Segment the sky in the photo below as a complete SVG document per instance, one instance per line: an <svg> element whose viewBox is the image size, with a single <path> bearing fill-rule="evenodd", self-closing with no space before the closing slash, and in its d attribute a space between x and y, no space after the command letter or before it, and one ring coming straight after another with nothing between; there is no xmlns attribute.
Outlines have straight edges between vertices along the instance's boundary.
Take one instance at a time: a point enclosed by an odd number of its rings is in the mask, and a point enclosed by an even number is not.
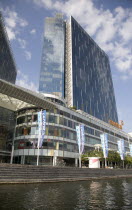
<svg viewBox="0 0 132 210"><path fill-rule="evenodd" d="M96 42L109 56L112 75L115 93L117 108L119 119L124 121L124 125L123 130L127 132L132 132L132 0L0 0L0 9L3 15L8 36L10 41L16 64L18 73L17 74L17 79L16 84L29 89L36 91L38 87L43 41L44 21L45 17L52 17L57 13L63 13L66 20L68 20L71 14L87 32Z"/></svg>

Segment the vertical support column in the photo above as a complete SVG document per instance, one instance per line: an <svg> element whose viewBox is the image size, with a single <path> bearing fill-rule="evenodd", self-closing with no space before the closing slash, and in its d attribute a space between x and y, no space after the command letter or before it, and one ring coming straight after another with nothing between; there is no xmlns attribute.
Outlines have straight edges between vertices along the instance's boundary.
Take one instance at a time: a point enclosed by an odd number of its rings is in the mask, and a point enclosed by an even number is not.
<svg viewBox="0 0 132 210"><path fill-rule="evenodd" d="M107 168L107 159L105 157L105 168Z"/></svg>
<svg viewBox="0 0 132 210"><path fill-rule="evenodd" d="M14 117L16 117L15 122L15 126L13 135L12 148L11 156L10 163L11 165L13 163L14 149L14 143L16 131L17 120L17 116Z"/></svg>
<svg viewBox="0 0 132 210"><path fill-rule="evenodd" d="M12 145L12 150L11 155L10 164L14 163L13 162L14 149L14 145Z"/></svg>
<svg viewBox="0 0 132 210"><path fill-rule="evenodd" d="M75 158L75 167L78 167L78 158Z"/></svg>
<svg viewBox="0 0 132 210"><path fill-rule="evenodd" d="M124 159L123 161L123 170L124 168Z"/></svg>
<svg viewBox="0 0 132 210"><path fill-rule="evenodd" d="M79 154L79 168L83 167L81 165L81 154Z"/></svg>
<svg viewBox="0 0 132 210"><path fill-rule="evenodd" d="M24 166L25 162L25 156L23 156L25 155L21 156L21 164L23 164Z"/></svg>
<svg viewBox="0 0 132 210"><path fill-rule="evenodd" d="M57 164L57 156L53 156L53 166L56 166Z"/></svg>

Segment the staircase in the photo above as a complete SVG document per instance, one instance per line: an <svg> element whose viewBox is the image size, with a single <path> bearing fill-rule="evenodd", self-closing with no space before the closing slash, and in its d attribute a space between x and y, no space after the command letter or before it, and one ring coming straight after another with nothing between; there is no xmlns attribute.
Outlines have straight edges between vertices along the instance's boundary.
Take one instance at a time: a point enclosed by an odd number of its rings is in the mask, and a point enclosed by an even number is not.
<svg viewBox="0 0 132 210"><path fill-rule="evenodd" d="M29 183L46 182L50 182L71 181L83 180L96 179L106 178L121 177L132 177L132 169L127 170L123 169L97 169L81 168L63 167L41 166L28 165L6 164L0 164L0 183Z"/></svg>

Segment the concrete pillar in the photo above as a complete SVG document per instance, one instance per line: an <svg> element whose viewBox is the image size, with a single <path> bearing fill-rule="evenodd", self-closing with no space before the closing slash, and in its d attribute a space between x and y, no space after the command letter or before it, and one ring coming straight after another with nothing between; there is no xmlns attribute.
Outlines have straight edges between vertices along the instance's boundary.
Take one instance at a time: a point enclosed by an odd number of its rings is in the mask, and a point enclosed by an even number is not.
<svg viewBox="0 0 132 210"><path fill-rule="evenodd" d="M21 164L25 164L25 156L21 156Z"/></svg>
<svg viewBox="0 0 132 210"><path fill-rule="evenodd" d="M78 158L75 158L75 167L78 167Z"/></svg>
<svg viewBox="0 0 132 210"><path fill-rule="evenodd" d="M56 166L57 164L57 156L53 156L53 166Z"/></svg>
<svg viewBox="0 0 132 210"><path fill-rule="evenodd" d="M79 168L81 168L82 167L81 162L81 155L79 155Z"/></svg>

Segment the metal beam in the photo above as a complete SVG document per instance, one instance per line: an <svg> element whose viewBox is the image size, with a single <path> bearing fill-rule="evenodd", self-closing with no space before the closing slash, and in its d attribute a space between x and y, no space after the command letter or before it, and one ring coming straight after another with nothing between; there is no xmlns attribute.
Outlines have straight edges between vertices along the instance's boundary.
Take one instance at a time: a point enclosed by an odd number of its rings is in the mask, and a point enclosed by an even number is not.
<svg viewBox="0 0 132 210"><path fill-rule="evenodd" d="M21 101L23 101L29 104L34 105L41 108L54 109L56 106L56 104L46 99L42 94L28 90L19 86L15 85L0 79L0 93L1 93L8 96L8 98L9 96L12 102L12 100L11 98L17 99ZM17 109L19 108L20 109L19 105L17 108ZM10 103L11 105L11 102Z"/></svg>

